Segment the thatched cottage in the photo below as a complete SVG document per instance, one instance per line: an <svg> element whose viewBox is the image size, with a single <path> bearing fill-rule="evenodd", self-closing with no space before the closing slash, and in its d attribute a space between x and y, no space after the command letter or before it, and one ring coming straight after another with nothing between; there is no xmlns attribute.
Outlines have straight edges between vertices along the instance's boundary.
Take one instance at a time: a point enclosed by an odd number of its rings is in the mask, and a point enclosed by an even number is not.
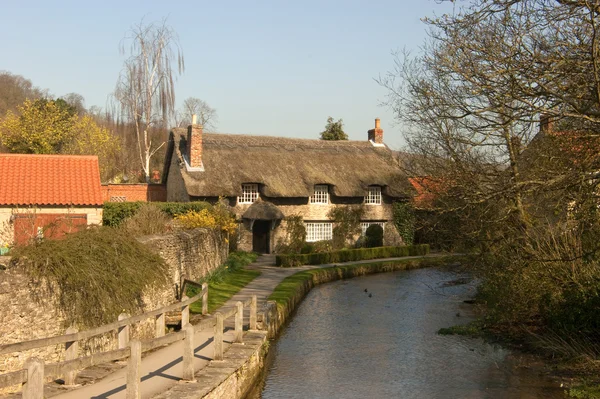
<svg viewBox="0 0 600 399"><path fill-rule="evenodd" d="M383 142L383 131L377 118L375 128L370 130L364 141L330 141L260 136L204 133L200 125L191 125L186 129L175 129L170 133L164 175L168 201L189 201L204 200L215 203L220 197L226 199L240 221L240 249L268 253L274 250L278 242L286 239L285 216L299 215L303 217L307 232L307 242L332 239L333 224L327 216L332 207L364 204L365 213L361 225L363 233L370 224L380 224L384 229L384 240L391 244L398 242L399 237L392 222L392 202L409 200L413 190L406 177L399 169L392 153Z"/></svg>

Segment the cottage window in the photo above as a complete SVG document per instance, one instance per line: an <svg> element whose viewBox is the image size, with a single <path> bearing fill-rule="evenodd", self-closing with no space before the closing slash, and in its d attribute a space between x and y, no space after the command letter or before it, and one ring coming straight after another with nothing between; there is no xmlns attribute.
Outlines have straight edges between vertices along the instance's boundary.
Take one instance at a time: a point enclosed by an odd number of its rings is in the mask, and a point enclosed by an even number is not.
<svg viewBox="0 0 600 399"><path fill-rule="evenodd" d="M377 186L369 186L367 194L365 198L365 204L372 205L381 205L382 198L381 191L381 187Z"/></svg>
<svg viewBox="0 0 600 399"><path fill-rule="evenodd" d="M259 195L258 190L258 184L242 184L242 195L238 197L238 204L249 204L255 202L258 198Z"/></svg>
<svg viewBox="0 0 600 399"><path fill-rule="evenodd" d="M361 233L364 237L366 234L366 230L372 225L378 225L382 227L382 229L385 229L384 224L386 223L382 222L361 222L360 225L361 229Z"/></svg>
<svg viewBox="0 0 600 399"><path fill-rule="evenodd" d="M312 196L310 198L310 203L313 204L328 204L329 202L328 187L327 185L315 185L314 188L314 192Z"/></svg>
<svg viewBox="0 0 600 399"><path fill-rule="evenodd" d="M330 222L325 222L321 223L305 223L306 231L306 242L312 242L326 240L331 240L333 236L332 232L332 228L333 224Z"/></svg>

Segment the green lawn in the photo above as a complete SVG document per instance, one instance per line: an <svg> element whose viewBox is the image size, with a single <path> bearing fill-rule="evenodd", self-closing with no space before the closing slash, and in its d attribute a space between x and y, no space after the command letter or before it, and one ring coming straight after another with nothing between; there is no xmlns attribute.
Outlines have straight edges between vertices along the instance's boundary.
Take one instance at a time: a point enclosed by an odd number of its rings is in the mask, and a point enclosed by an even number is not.
<svg viewBox="0 0 600 399"><path fill-rule="evenodd" d="M260 275L260 271L252 270L239 269L228 273L224 274L220 280L221 281L209 281L208 300L208 312L212 313L238 292L255 278ZM190 311L193 313L201 313L202 309L202 301L197 301L190 306Z"/></svg>

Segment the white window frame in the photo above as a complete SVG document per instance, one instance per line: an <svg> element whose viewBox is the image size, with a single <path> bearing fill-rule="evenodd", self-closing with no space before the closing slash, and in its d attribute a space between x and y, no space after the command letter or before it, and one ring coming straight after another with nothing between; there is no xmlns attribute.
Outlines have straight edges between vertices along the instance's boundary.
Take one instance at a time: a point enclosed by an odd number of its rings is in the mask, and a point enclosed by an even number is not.
<svg viewBox="0 0 600 399"><path fill-rule="evenodd" d="M381 205L382 201L382 197L381 188L380 186L369 186L367 190L367 195L365 196L364 203L367 205Z"/></svg>
<svg viewBox="0 0 600 399"><path fill-rule="evenodd" d="M313 242L327 240L331 240L333 237L333 223L329 222L305 222L306 234L306 242Z"/></svg>
<svg viewBox="0 0 600 399"><path fill-rule="evenodd" d="M315 185L313 194L310 198L310 203L313 204L329 204L329 200L328 185Z"/></svg>
<svg viewBox="0 0 600 399"><path fill-rule="evenodd" d="M366 230L372 225L380 225L385 232L385 222L362 222L360 223L361 231L361 235L364 236L366 235Z"/></svg>
<svg viewBox="0 0 600 399"><path fill-rule="evenodd" d="M259 197L258 184L242 184L242 195L238 197L238 204L250 204L255 202Z"/></svg>

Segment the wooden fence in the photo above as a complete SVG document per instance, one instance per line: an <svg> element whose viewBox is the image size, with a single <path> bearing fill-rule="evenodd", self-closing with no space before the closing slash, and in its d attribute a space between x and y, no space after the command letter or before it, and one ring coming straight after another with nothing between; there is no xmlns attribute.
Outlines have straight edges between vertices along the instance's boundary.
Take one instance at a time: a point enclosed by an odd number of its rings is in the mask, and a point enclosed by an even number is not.
<svg viewBox="0 0 600 399"><path fill-rule="evenodd" d="M73 328L69 328L64 335L9 344L0 345L0 354L14 353L59 344L65 344L65 361L46 365L43 360L33 357L26 360L23 369L0 375L0 389L16 385L23 384L22 399L43 399L44 382L48 379L63 377L65 385L74 385L77 371L91 366L121 359L128 358L126 399L140 399L141 363L142 353L162 346L183 340L183 379L190 381L194 379L194 333L214 327L214 360L223 360L223 348L224 320L235 315L235 335L234 342L241 343L243 338L243 317L244 307L250 307L249 326L252 331L257 329L257 297L253 297L244 302L237 302L236 307L224 314L217 312L215 318L204 319L195 326L189 323L189 305L202 299L202 314L206 315L208 308L208 285L203 283L201 292L192 298L184 296L180 302L152 311L131 317L122 313L116 322L80 332ZM79 357L79 341L117 330L118 349ZM155 321L155 338L148 340L129 340L130 325L153 317ZM182 330L165 335L165 313L181 310Z"/></svg>

